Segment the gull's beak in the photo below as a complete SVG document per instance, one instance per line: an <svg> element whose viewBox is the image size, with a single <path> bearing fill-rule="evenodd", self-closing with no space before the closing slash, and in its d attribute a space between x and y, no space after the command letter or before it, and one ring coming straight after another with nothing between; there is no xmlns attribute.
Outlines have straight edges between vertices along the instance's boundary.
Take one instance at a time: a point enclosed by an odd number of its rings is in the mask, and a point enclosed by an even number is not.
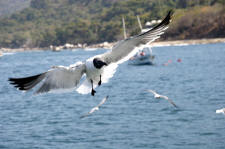
<svg viewBox="0 0 225 149"><path fill-rule="evenodd" d="M108 66L108 64L104 62L103 61L103 65Z"/></svg>

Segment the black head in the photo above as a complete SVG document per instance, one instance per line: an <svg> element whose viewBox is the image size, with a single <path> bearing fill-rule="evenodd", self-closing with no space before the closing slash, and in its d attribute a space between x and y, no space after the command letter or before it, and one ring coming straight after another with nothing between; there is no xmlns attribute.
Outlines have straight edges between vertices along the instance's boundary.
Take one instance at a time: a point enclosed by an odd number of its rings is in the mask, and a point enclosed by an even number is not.
<svg viewBox="0 0 225 149"><path fill-rule="evenodd" d="M93 62L94 66L98 69L101 69L105 64L107 67L107 64L99 59L100 58L94 58Z"/></svg>

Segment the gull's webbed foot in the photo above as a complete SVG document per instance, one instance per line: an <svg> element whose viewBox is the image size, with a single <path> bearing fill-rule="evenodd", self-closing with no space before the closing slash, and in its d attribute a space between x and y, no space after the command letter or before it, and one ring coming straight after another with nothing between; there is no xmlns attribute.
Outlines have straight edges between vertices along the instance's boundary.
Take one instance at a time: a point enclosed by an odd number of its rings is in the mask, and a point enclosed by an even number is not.
<svg viewBox="0 0 225 149"><path fill-rule="evenodd" d="M102 82L101 83L101 79L98 83L99 87L100 86Z"/></svg>
<svg viewBox="0 0 225 149"><path fill-rule="evenodd" d="M91 95L94 96L96 92L94 89L93 90L92 88Z"/></svg>

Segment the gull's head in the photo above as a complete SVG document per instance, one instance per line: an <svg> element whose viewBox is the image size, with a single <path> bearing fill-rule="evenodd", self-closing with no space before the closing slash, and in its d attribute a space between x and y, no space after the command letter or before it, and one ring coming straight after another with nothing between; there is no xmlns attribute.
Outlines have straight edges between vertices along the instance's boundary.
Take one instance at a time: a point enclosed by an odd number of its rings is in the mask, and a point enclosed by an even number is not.
<svg viewBox="0 0 225 149"><path fill-rule="evenodd" d="M104 62L98 58L94 58L93 61L93 65L94 63L95 68L100 69L105 65L106 67L107 65L108 64Z"/></svg>

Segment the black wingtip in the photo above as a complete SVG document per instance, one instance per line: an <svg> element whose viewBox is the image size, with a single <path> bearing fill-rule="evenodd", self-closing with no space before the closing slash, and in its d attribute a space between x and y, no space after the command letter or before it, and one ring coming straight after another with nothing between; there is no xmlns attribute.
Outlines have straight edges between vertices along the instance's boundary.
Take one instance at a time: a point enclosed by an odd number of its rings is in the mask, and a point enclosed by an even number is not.
<svg viewBox="0 0 225 149"><path fill-rule="evenodd" d="M172 9L170 10L169 11L166 18L168 17L168 19L170 22L174 13L174 10Z"/></svg>
<svg viewBox="0 0 225 149"><path fill-rule="evenodd" d="M162 22L153 28L153 30L158 28L159 27L163 25L168 25L171 21L173 13L174 15L174 10L172 9L170 10L168 11L170 12L168 12L166 17L164 18Z"/></svg>
<svg viewBox="0 0 225 149"><path fill-rule="evenodd" d="M42 80L43 76L42 78L41 76L44 74L39 74L37 75L24 78L10 78L8 79L9 83L20 90L28 90L32 88L38 83ZM39 79L40 77L41 77L41 79Z"/></svg>
<svg viewBox="0 0 225 149"><path fill-rule="evenodd" d="M150 30L139 35L137 36L141 36L147 34L152 31L156 30L161 27L164 26L164 27L168 25L171 21L173 13L174 13L173 9L172 9L170 10L169 10L165 18L157 25Z"/></svg>

